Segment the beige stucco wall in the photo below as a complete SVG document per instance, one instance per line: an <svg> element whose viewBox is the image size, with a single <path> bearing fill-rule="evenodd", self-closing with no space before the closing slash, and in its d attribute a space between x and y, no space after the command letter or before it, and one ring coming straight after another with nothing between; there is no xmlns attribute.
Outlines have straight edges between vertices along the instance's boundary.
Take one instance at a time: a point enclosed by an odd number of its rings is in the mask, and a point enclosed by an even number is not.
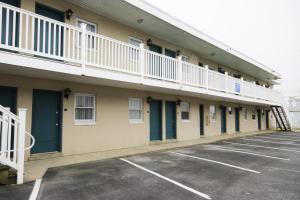
<svg viewBox="0 0 300 200"><path fill-rule="evenodd" d="M128 42L129 37L131 36L139 39L146 43L147 39L151 38L154 44L159 45L163 47L163 54L165 48L175 51L180 50L182 54L190 57L190 62L197 65L199 61L205 65L209 65L210 69L217 70L219 66L223 68L224 70L229 72L229 75L237 74L241 74L241 73L233 69L228 66L220 66L219 64L209 60L202 57L196 53L187 49L182 49L175 45L153 36L124 25L100 15L77 6L65 1L61 0L21 0L21 8L35 12L35 3L40 3L64 12L68 9L72 9L74 13L70 20L66 19L65 23L73 25L76 25L76 21L77 17L93 23L97 25L97 32L104 35L121 41ZM242 74L244 80L252 82L258 80L254 77L253 77L246 74ZM259 80L258 81L262 84L266 85L267 83L263 81ZM146 44L144 48L148 48Z"/></svg>
<svg viewBox="0 0 300 200"><path fill-rule="evenodd" d="M154 99L165 101L175 101L179 99L190 103L190 121L181 121L180 107L177 105L177 140L181 141L185 140L200 139L199 110L199 104L204 104L205 114L204 112L205 123L204 131L206 136L220 135L220 112L219 105L231 106L232 108L245 105L230 104L226 103L173 95L109 87L68 82L52 80L40 79L17 76L0 74L0 86L18 87L17 104L17 108L28 108L27 117L26 130L31 132L32 107L32 95L33 89L40 89L47 90L62 91L66 88L72 89L72 94L69 99L63 99L63 106L62 117L63 124L62 129L62 153L65 155L77 154L91 152L148 145L149 143L149 104L145 101L149 95ZM96 95L96 124L92 125L75 125L74 120L74 93L90 93ZM128 99L131 97L142 98L144 103L144 118L143 123L129 123L128 116ZM257 120L251 120L250 109L256 109L257 107L248 105L248 121L243 120L242 110L240 113L240 124L241 132L257 131ZM234 124L234 113L231 117L227 112L227 133L231 134L235 133ZM215 122L209 122L209 105L216 105L217 117ZM265 129L265 115L262 118L262 129ZM163 110L163 130L165 130L165 113ZM165 141L165 131L163 131L163 137ZM29 157L29 151L25 156Z"/></svg>

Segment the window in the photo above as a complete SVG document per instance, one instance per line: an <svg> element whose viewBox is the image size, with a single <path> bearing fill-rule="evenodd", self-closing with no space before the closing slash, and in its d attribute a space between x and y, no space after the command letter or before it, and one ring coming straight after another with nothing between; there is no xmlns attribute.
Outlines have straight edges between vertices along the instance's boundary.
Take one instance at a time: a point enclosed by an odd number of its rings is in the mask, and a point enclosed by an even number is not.
<svg viewBox="0 0 300 200"><path fill-rule="evenodd" d="M129 37L129 42L128 40L129 44L133 45L137 47L139 47L142 42L142 40L132 37Z"/></svg>
<svg viewBox="0 0 300 200"><path fill-rule="evenodd" d="M184 55L182 55L182 61L187 62L189 62L189 57Z"/></svg>
<svg viewBox="0 0 300 200"><path fill-rule="evenodd" d="M216 106L214 105L210 105L209 110L210 118L210 122L216 122Z"/></svg>
<svg viewBox="0 0 300 200"><path fill-rule="evenodd" d="M133 122L139 122L143 121L143 103L142 99L138 98L129 98L129 120Z"/></svg>
<svg viewBox="0 0 300 200"><path fill-rule="evenodd" d="M78 123L86 124L95 123L95 95L89 94L75 94L75 122Z"/></svg>
<svg viewBox="0 0 300 200"><path fill-rule="evenodd" d="M95 33L97 32L97 25L91 22L89 22L85 20L78 18L77 19L77 26L80 27L82 23L83 24L86 24L86 27L87 31ZM94 43L95 37L89 35L87 39L88 40L87 43L87 47L90 49L94 49L95 47L94 48ZM78 46L81 47L81 35L79 35L78 42Z"/></svg>
<svg viewBox="0 0 300 200"><path fill-rule="evenodd" d="M139 59L139 55L138 50L137 50L133 48L131 49L130 47L129 54L130 59L134 60L135 61ZM142 43L142 40L132 37L129 37L129 42L128 40L129 44L130 44L139 48L141 43Z"/></svg>
<svg viewBox="0 0 300 200"><path fill-rule="evenodd" d="M248 112L247 108L244 108L244 120L247 120L248 116Z"/></svg>
<svg viewBox="0 0 300 200"><path fill-rule="evenodd" d="M256 110L252 111L252 120L256 120L256 115L255 111Z"/></svg>
<svg viewBox="0 0 300 200"><path fill-rule="evenodd" d="M184 120L189 120L190 118L189 114L190 110L190 106L188 102L183 102L180 104L181 108L181 119Z"/></svg>

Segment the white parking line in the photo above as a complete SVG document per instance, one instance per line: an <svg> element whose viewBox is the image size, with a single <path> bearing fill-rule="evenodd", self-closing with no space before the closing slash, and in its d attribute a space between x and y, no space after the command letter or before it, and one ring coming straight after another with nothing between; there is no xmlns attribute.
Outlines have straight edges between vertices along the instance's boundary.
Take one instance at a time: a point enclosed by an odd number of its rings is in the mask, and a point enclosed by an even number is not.
<svg viewBox="0 0 300 200"><path fill-rule="evenodd" d="M229 142L223 141L223 143L232 144L234 144L244 146L256 147L268 149L280 150L285 151L300 153L300 151L289 149L282 148L270 147L258 145L247 144L243 143Z"/></svg>
<svg viewBox="0 0 300 200"><path fill-rule="evenodd" d="M284 158L271 156L263 154L246 151L241 150L243 149L230 148L226 148L228 147L224 148L219 146L213 145L206 145L211 148L209 149L216 150L221 150L235 152L239 153L252 155L260 157L264 157L273 159L289 161L291 159L287 158Z"/></svg>
<svg viewBox="0 0 300 200"><path fill-rule="evenodd" d="M281 138L294 139L300 139L300 137L296 137L295 135L295 137L291 136L281 135L269 135L272 137Z"/></svg>
<svg viewBox="0 0 300 200"><path fill-rule="evenodd" d="M202 197L206 199L210 199L212 198L208 195L198 191L194 189L184 185L178 182L171 179L160 174L145 168L126 159L122 158L119 159L127 163L140 169L156 176L160 178L176 185L197 195Z"/></svg>
<svg viewBox="0 0 300 200"><path fill-rule="evenodd" d="M254 141L266 143L279 144L284 145L299 146L300 146L300 144L293 144L288 142L286 143L276 142L268 141L260 139L256 139L244 138L239 138L242 140L250 141Z"/></svg>
<svg viewBox="0 0 300 200"><path fill-rule="evenodd" d="M183 156L192 158L205 161L215 163L226 166L242 170L250 172L260 174L258 173L262 173L261 172L245 168L241 167L226 163L218 161L208 159L194 156L180 153L176 152L169 152L171 153Z"/></svg>
<svg viewBox="0 0 300 200"><path fill-rule="evenodd" d="M299 142L300 140L296 140L284 138L269 137L267 136L254 136L252 137L258 138L267 139L271 139L283 141L293 141L296 142L294 141Z"/></svg>
<svg viewBox="0 0 300 200"><path fill-rule="evenodd" d="M36 179L35 184L30 196L29 200L36 200L38 193L40 188L41 182L42 179Z"/></svg>

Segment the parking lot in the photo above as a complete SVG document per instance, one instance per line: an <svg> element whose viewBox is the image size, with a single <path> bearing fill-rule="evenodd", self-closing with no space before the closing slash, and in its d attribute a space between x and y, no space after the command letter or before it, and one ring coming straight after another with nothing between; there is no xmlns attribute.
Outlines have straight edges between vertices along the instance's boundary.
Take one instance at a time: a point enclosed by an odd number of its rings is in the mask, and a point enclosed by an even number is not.
<svg viewBox="0 0 300 200"><path fill-rule="evenodd" d="M257 199L264 200L271 199L300 200L300 133L289 132L287 133L274 133L228 140L207 145L199 145L176 149L133 156L86 163L54 168L49 169L44 176L38 191L37 199L45 200L86 199L120 199L124 200L147 199L163 200L194 199L250 200ZM32 189L29 189L30 194Z"/></svg>

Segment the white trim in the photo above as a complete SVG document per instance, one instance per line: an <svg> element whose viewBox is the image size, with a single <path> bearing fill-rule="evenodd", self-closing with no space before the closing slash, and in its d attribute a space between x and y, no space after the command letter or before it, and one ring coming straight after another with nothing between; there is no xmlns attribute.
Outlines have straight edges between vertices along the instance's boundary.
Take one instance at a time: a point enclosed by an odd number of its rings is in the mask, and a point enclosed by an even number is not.
<svg viewBox="0 0 300 200"><path fill-rule="evenodd" d="M98 25L96 23L86 20L85 20L80 17L76 17L76 26L79 27L78 21L79 22L80 21L88 25L91 25L95 27L95 33L98 33Z"/></svg>
<svg viewBox="0 0 300 200"><path fill-rule="evenodd" d="M130 40L135 40L139 42L139 43L143 43L143 40L140 39L133 36L129 36L128 38L128 42L130 45ZM138 45L137 47L139 47ZM131 45L132 45L132 44L131 43ZM135 46L135 45L134 44L134 46Z"/></svg>

